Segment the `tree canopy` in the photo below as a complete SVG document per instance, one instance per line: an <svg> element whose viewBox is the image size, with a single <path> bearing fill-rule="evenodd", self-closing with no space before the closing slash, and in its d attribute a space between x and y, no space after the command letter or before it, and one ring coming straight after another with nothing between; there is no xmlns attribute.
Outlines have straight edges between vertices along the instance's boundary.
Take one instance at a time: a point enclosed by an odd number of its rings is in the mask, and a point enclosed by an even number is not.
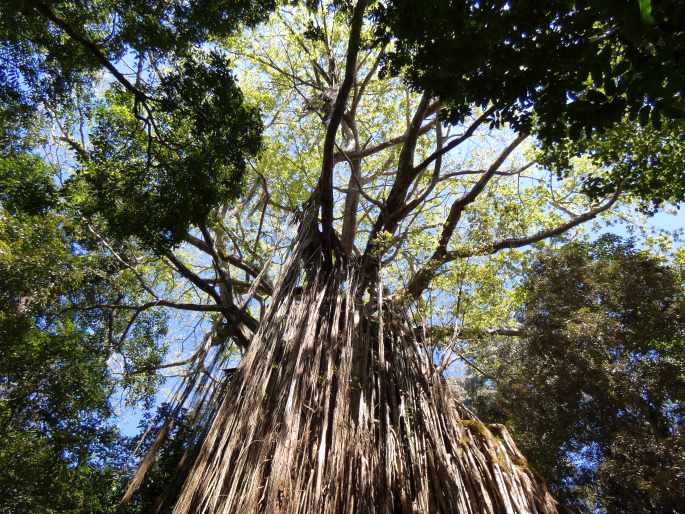
<svg viewBox="0 0 685 514"><path fill-rule="evenodd" d="M474 381L481 384L472 393L474 407L493 421L510 423L521 447L536 468L553 482L558 490L587 511L626 512L677 512L683 501L683 395L685 391L685 366L683 336L684 299L682 261L670 264L615 237L603 237L593 243L577 243L540 255L527 271L521 287L525 298L517 315L524 336L494 343L476 359L484 376L474 371Z"/></svg>
<svg viewBox="0 0 685 514"><path fill-rule="evenodd" d="M192 2L186 5L170 2L130 2L69 3L9 2L0 10L0 37L4 59L12 62L0 76L1 98L6 99L9 119L12 112L46 108L68 116L74 108L88 110L80 113L89 118L88 149L82 130L78 139L67 134L62 136L82 165L66 188L72 202L79 203L84 214L103 216L113 234L122 237L137 236L144 244L158 250L178 244L189 227L203 222L211 209L227 198L236 198L241 190L246 157L254 155L260 147L261 122L257 112L245 104L235 83L227 57L218 51L204 50L217 38L229 36L244 23L253 24L263 20L273 6L268 2ZM95 78L104 69L112 81L106 96L85 106L82 99L94 94ZM132 78L122 66L136 69Z"/></svg>
<svg viewBox="0 0 685 514"><path fill-rule="evenodd" d="M574 2L445 1L432 2L418 10L411 8L411 2L381 3L375 12L379 20L378 38L395 43L386 60L387 71L403 74L415 87L432 92L446 103L447 119L462 120L476 105L493 111L492 123L509 123L519 130L534 131L547 155L547 163L562 174L570 171L561 156L590 155L597 164L609 168L609 176L592 176L587 183L587 192L595 196L620 187L657 206L665 201L683 201L681 166L670 167L665 160L683 153L683 122L685 118L683 62L683 6L681 2L595 1L582 6Z"/></svg>
<svg viewBox="0 0 685 514"><path fill-rule="evenodd" d="M375 12L380 22L379 38L396 42L388 57L389 67L396 72L406 72L410 81L416 86L429 91L448 102L452 118L461 119L476 105L486 108L492 103L499 119L525 129L535 126L544 141L557 141L566 136L578 137L580 131L589 132L614 125L628 115L630 119L653 120L657 126L661 118L680 119L684 118L682 61L683 57L682 22L685 13L680 2L595 1L580 5L571 1L536 2L528 1L463 1L441 0L413 9L410 1L380 2Z"/></svg>

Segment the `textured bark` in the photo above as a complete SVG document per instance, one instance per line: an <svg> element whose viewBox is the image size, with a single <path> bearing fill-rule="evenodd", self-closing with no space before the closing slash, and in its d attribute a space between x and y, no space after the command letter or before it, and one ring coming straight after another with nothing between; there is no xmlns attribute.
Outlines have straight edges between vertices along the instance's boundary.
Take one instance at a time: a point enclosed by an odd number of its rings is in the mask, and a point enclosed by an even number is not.
<svg viewBox="0 0 685 514"><path fill-rule="evenodd" d="M303 273L298 268L299 256L297 250L275 290L274 301L227 391L175 506L174 513L332 513L360 514L521 513L557 513L557 506L543 483L534 476L503 426L489 429L457 403L445 381L439 375L411 329L410 319L402 310L379 301L363 304L358 301L358 275L354 268L338 268L324 275ZM300 283L308 274L309 284Z"/></svg>

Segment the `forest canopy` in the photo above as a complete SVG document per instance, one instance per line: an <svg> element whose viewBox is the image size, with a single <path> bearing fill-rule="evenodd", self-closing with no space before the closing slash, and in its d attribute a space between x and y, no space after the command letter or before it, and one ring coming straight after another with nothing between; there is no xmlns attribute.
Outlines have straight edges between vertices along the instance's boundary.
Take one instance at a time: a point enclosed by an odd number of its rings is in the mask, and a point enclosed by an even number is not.
<svg viewBox="0 0 685 514"><path fill-rule="evenodd" d="M685 200L685 5L675 0L569 2L439 0L223 1L116 0L60 1L9 0L0 7L0 488L8 493L0 512L293 512L497 512L515 503L520 512L679 512L683 503L683 398L685 374L683 254L679 227L654 228ZM127 415L141 420L135 430L124 421Z"/></svg>

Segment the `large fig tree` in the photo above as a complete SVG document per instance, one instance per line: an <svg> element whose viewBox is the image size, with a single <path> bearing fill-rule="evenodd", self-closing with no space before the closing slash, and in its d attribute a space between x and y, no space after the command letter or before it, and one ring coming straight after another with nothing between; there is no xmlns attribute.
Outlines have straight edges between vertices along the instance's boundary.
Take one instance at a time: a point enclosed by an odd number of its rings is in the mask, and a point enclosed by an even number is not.
<svg viewBox="0 0 685 514"><path fill-rule="evenodd" d="M130 312L131 326L144 311L167 309L180 313L176 327L189 326L186 338L176 344L180 359L123 370L127 376L173 371L181 375L170 414L147 452L122 501L131 502L182 408L197 427L197 444L189 445L158 509L185 512L351 513L558 512L560 508L501 426L486 427L455 399L444 375L459 341L484 331L516 334L506 312L512 301L504 286L531 246L581 234L582 226L618 213L628 217L633 196L659 203L681 200L681 189L662 187L683 143L677 101L671 115L652 115L641 125L629 118L637 97L650 106L650 89L638 82L611 123L586 122L580 136L571 117L566 132L551 123L543 92L572 95L583 81L561 81L535 67L528 89L520 72L545 60L531 50L531 61L493 60L493 47L506 44L506 34L489 34L486 27L501 25L512 5L501 2L482 13L478 2L434 2L436 7L361 0L354 2L291 2L278 6L255 2L14 2L0 10L3 48L13 66L2 78L3 94L51 118L50 140L62 146L45 150L64 173L57 196L78 214L93 246L110 253L144 290L148 298L132 305L123 298L95 309ZM492 37L491 46L472 47L457 75L424 57L425 35L449 54L462 37ZM592 32L584 24L613 27L611 13L598 9L574 18L566 39L551 30L537 36L548 54ZM439 9L473 25L471 32L449 32L432 17ZM557 10L535 10L529 19L544 29L573 7L560 2ZM631 129L663 144L620 149ZM423 64L437 77L455 81L455 98L444 85L424 81ZM669 33L657 12L646 21ZM572 62L560 62L559 77L568 77ZM507 67L516 69L515 91L510 90ZM126 325L115 338L125 342L131 327ZM653 198L645 183L661 188ZM267 23L255 27L275 7Z"/></svg>

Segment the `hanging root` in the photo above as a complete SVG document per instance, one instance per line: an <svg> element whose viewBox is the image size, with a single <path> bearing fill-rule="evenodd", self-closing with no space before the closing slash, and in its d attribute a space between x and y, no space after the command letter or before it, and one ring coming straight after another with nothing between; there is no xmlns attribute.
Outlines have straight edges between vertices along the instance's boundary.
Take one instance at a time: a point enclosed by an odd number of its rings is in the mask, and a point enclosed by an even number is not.
<svg viewBox="0 0 685 514"><path fill-rule="evenodd" d="M542 482L533 475L504 427L488 428L459 405L415 338L407 316L396 307L379 314L360 302L355 271L339 269L312 277L307 285L296 290L292 272L277 286L272 305L223 399L178 499L173 513L272 513L329 514L556 513L559 509Z"/></svg>

